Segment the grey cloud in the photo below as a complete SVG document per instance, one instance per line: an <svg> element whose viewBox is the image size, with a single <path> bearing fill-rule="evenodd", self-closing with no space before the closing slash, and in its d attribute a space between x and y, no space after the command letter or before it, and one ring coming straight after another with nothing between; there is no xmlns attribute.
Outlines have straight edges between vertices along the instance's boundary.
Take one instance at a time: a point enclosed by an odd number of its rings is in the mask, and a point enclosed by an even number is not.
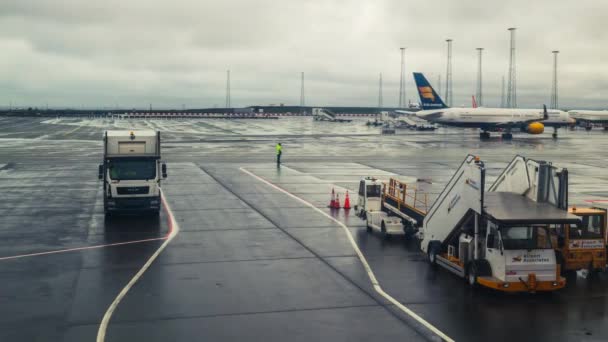
<svg viewBox="0 0 608 342"><path fill-rule="evenodd" d="M520 106L538 106L548 101L551 84L551 50L560 49L560 103L567 107L608 107L606 99L607 75L604 18L608 3L585 0L575 2L533 1L396 1L253 1L237 0L216 2L206 1L84 1L76 0L4 1L0 4L0 49L4 52L0 62L0 105L12 102L58 105L81 103L90 106L113 105L116 101L125 106L146 106L150 102L163 106L211 106L224 103L225 69L232 69L233 103L238 106L281 102L294 104L299 102L299 72L306 71L306 95L308 104L373 105L377 104L377 76L382 71L384 78L384 104L396 105L399 80L399 46L406 46L407 99L418 100L411 77L412 70L425 72L433 84L440 73L445 81L445 38L454 38L454 104L468 104L475 89L476 47L484 47L484 90L487 104L499 104L501 77L506 73L508 58L508 26L517 26L518 97Z"/></svg>

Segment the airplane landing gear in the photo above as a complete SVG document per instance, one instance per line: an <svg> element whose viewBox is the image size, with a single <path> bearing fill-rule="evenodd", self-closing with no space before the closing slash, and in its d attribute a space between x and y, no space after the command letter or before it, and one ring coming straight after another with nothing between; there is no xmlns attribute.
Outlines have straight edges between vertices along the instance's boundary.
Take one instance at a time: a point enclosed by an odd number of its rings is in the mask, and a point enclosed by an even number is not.
<svg viewBox="0 0 608 342"><path fill-rule="evenodd" d="M486 140L490 139L490 134L491 133L483 131L485 132L480 132L480 136L479 134L480 140Z"/></svg>
<svg viewBox="0 0 608 342"><path fill-rule="evenodd" d="M553 139L557 139L558 138L557 129L555 126L552 134Z"/></svg>
<svg viewBox="0 0 608 342"><path fill-rule="evenodd" d="M512 140L512 133L503 133L502 135L502 139L505 140Z"/></svg>

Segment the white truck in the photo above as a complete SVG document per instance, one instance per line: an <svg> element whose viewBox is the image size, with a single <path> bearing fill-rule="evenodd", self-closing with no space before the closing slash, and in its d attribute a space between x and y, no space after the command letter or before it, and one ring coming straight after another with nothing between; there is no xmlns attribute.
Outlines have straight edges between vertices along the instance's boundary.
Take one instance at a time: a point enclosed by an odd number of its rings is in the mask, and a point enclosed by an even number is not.
<svg viewBox="0 0 608 342"><path fill-rule="evenodd" d="M98 178L103 181L104 211L106 216L120 212L129 212L133 213L144 212L158 214L161 207L161 178L167 178L167 171L166 164L161 162L161 149L160 132L149 130L131 131L106 131L103 140L104 150L103 163L99 165Z"/></svg>
<svg viewBox="0 0 608 342"><path fill-rule="evenodd" d="M390 179L388 187L379 180L371 177L367 177L360 180L358 194L358 202L354 209L358 216L366 221L366 226L369 233L375 229L381 233L384 238L394 235L399 235L403 234L408 238L416 233L418 224L422 221L424 211L412 208L417 201L406 200L407 187L403 187L404 184L394 179ZM420 218L419 222L416 221L416 217ZM409 205L405 205L405 201L409 202ZM420 204L421 200L416 203Z"/></svg>
<svg viewBox="0 0 608 342"><path fill-rule="evenodd" d="M473 286L479 285L505 292L523 292L552 291L565 287L566 280L560 276L560 271L551 237L550 226L580 223L580 218L567 212L568 178L567 170L557 168L546 162L531 160L518 156L509 164L489 190L485 190L485 164L476 157L469 154L425 215L421 236L421 250L427 254L429 263L439 265L464 278Z"/></svg>

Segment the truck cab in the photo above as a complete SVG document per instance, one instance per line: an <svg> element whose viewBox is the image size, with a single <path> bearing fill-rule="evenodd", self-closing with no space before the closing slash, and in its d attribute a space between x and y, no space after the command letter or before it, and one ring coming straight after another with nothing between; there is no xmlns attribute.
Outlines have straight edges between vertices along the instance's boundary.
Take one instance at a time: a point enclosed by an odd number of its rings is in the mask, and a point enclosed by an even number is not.
<svg viewBox="0 0 608 342"><path fill-rule="evenodd" d="M578 208L574 206L568 209L570 213L580 217L581 221L579 224L552 225L552 234L559 262L563 272L583 269L587 269L591 271L603 271L606 267L606 222L607 210L600 208Z"/></svg>
<svg viewBox="0 0 608 342"><path fill-rule="evenodd" d="M367 177L360 180L358 194L358 201L355 207L355 211L361 218L365 218L366 212L371 211L381 211L382 193L382 182L379 180L371 177Z"/></svg>
<svg viewBox="0 0 608 342"><path fill-rule="evenodd" d="M141 213L146 212L158 214L161 207L161 179L166 178L167 174L166 164L162 163L160 159L160 132L144 130L140 131L107 131L104 135L104 153L103 162L99 165L98 178L103 181L104 211L107 216L117 212Z"/></svg>

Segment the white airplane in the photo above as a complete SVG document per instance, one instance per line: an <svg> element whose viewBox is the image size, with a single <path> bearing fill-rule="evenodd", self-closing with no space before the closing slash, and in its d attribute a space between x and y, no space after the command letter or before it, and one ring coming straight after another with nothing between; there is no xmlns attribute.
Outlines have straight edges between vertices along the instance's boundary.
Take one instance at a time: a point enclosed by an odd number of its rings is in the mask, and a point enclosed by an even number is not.
<svg viewBox="0 0 608 342"><path fill-rule="evenodd" d="M585 124L586 130L591 130L593 124L604 124L604 130L608 130L608 110L570 110L568 112L572 118L581 123Z"/></svg>
<svg viewBox="0 0 608 342"><path fill-rule="evenodd" d="M518 129L529 134L540 134L544 132L545 126L554 127L553 137L557 138L557 128L571 124L571 120L566 112L558 110L547 111L546 106L542 109L515 109L482 107L472 108L451 108L446 105L427 80L422 73L413 73L415 81L419 94L423 110L409 113L431 122L448 126L475 128L481 129L480 139L489 139L491 132L502 131L502 138L506 140L512 139L512 129ZM396 111L404 114L409 112L403 111Z"/></svg>

